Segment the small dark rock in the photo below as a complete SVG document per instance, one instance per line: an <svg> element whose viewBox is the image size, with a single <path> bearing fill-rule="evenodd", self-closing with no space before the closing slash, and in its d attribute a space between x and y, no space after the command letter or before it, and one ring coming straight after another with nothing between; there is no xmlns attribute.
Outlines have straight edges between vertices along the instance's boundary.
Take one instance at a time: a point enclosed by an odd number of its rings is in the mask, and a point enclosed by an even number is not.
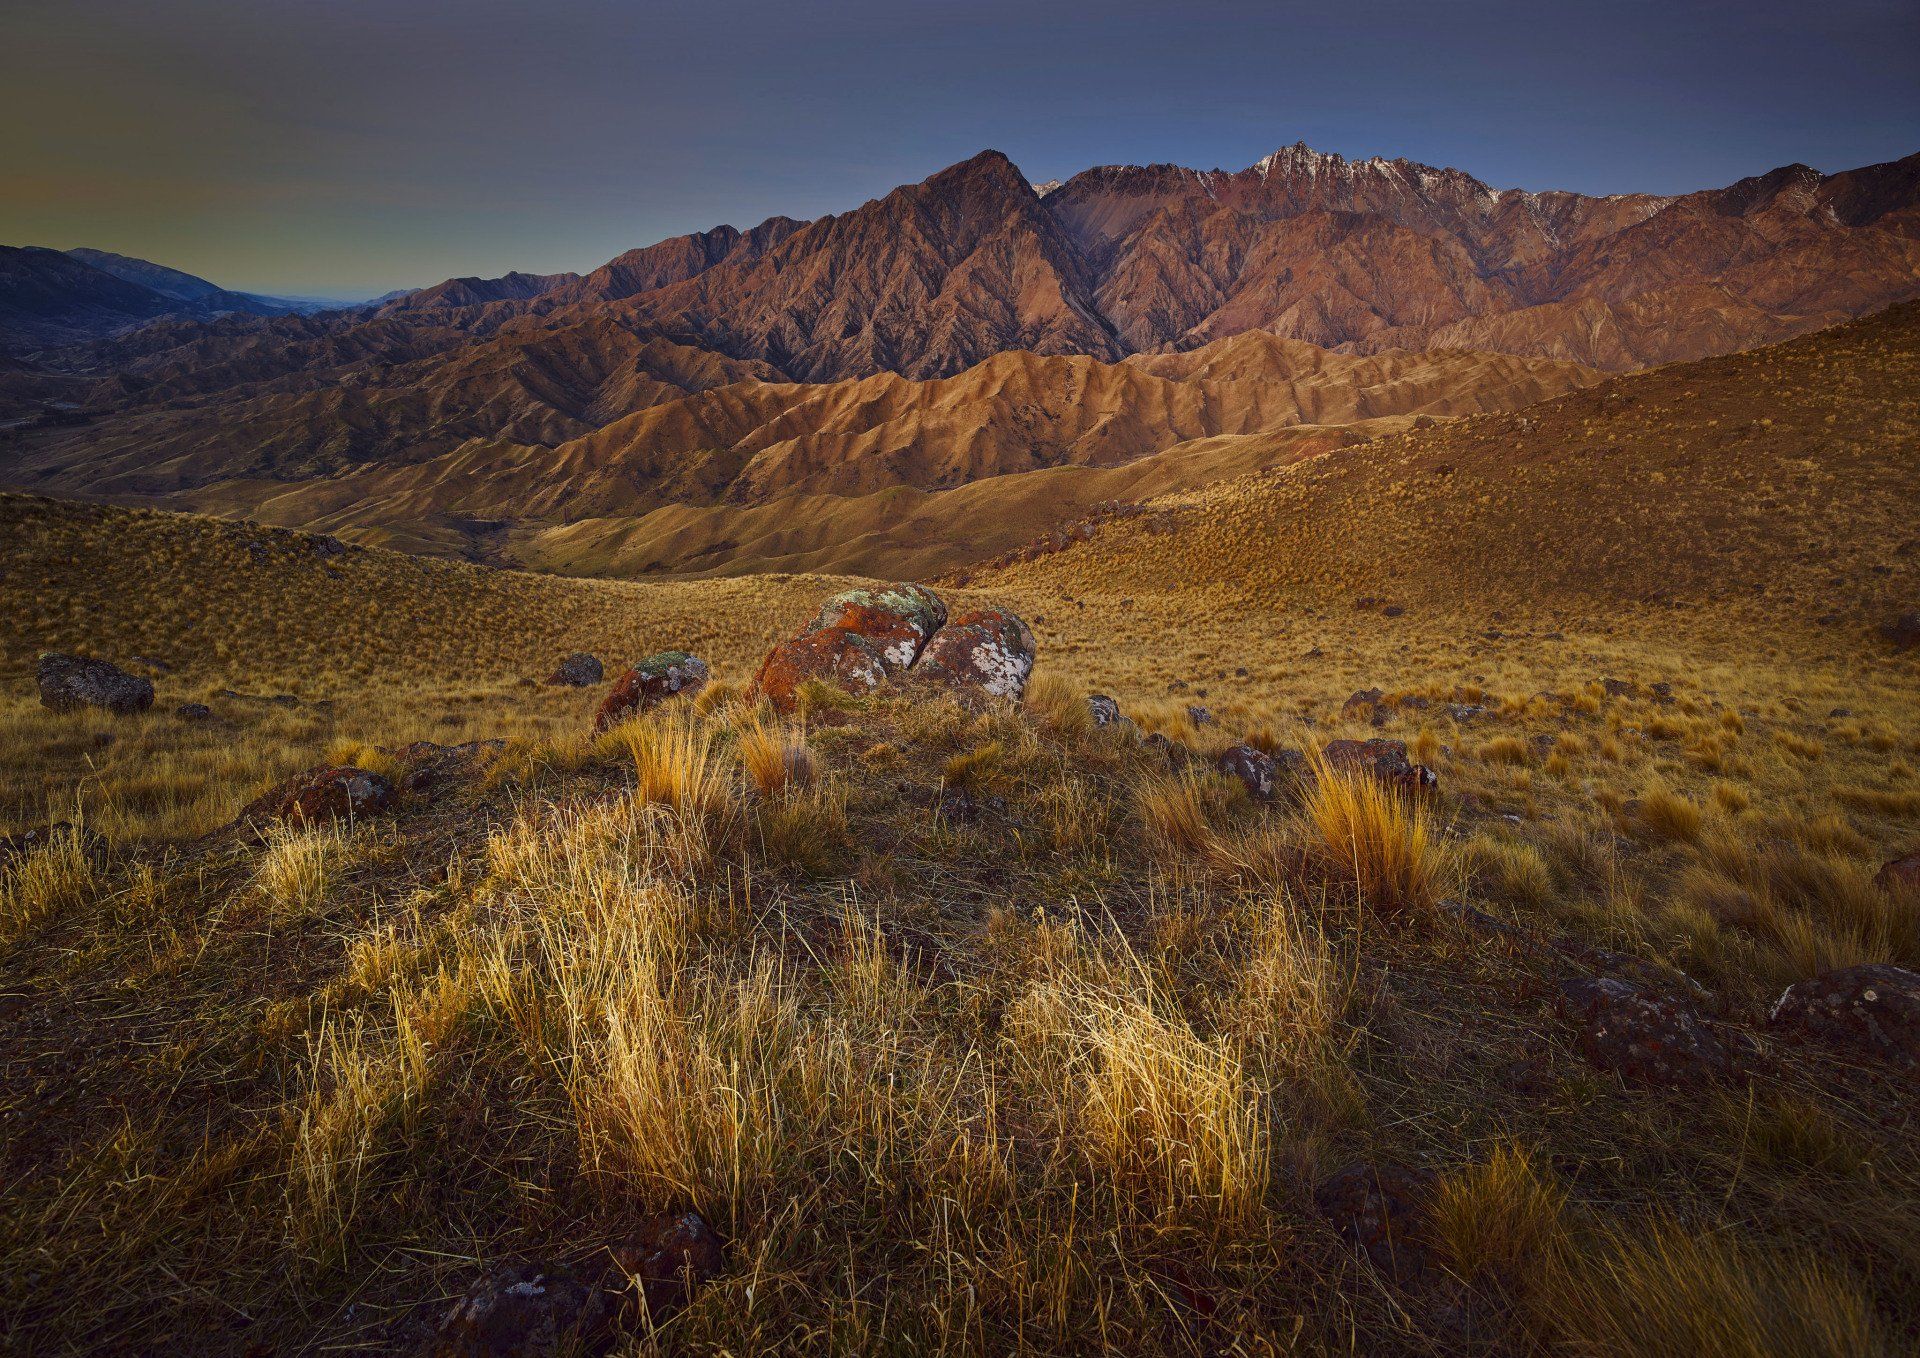
<svg viewBox="0 0 1920 1358"><path fill-rule="evenodd" d="M603 665L597 657L587 653L576 652L566 656L546 679L547 684L556 686L587 687L600 683L604 676Z"/></svg>
<svg viewBox="0 0 1920 1358"><path fill-rule="evenodd" d="M1321 1183L1315 1192L1316 1207L1350 1245L1365 1252L1375 1265L1403 1282L1424 1273L1430 1264L1430 1248L1426 1239L1426 1203L1431 1187L1431 1177L1393 1164L1372 1165L1363 1163L1344 1168Z"/></svg>
<svg viewBox="0 0 1920 1358"><path fill-rule="evenodd" d="M1222 753L1217 762L1221 771L1239 780L1250 794L1261 799L1271 798L1275 789L1277 771L1275 762L1270 756L1246 744L1235 744Z"/></svg>
<svg viewBox="0 0 1920 1358"><path fill-rule="evenodd" d="M638 1286L648 1314L656 1320L685 1303L691 1298L692 1289L718 1275L725 1268L725 1245L701 1215L690 1211L680 1214L663 1214L647 1219L630 1238L614 1246L611 1252L619 1269Z"/></svg>
<svg viewBox="0 0 1920 1358"><path fill-rule="evenodd" d="M1411 762L1404 741L1375 738L1363 742L1347 739L1331 741L1322 752L1324 760L1331 768L1363 774L1391 787L1410 793L1426 792L1436 786L1437 778L1431 769Z"/></svg>
<svg viewBox="0 0 1920 1358"><path fill-rule="evenodd" d="M1880 628L1881 635L1898 650L1905 651L1920 646L1920 612L1909 612L1889 621Z"/></svg>
<svg viewBox="0 0 1920 1358"><path fill-rule="evenodd" d="M1616 698L1638 698L1639 688L1636 682L1604 677L1601 681L1606 696Z"/></svg>
<svg viewBox="0 0 1920 1358"><path fill-rule="evenodd" d="M1920 897L1920 850L1884 863L1875 876L1874 883L1878 888L1890 894L1910 892Z"/></svg>
<svg viewBox="0 0 1920 1358"><path fill-rule="evenodd" d="M566 1355L604 1352L612 1342L616 1307L605 1292L564 1270L514 1264L479 1281L447 1312L426 1352L430 1358L562 1358Z"/></svg>
<svg viewBox="0 0 1920 1358"><path fill-rule="evenodd" d="M1121 716L1119 705L1112 697L1102 694L1092 694L1087 697L1087 707L1094 727L1105 727L1117 723Z"/></svg>
<svg viewBox="0 0 1920 1358"><path fill-rule="evenodd" d="M1645 1084L1686 1085L1731 1074L1733 1061L1725 1047L1685 1002L1651 995L1629 982L1613 977L1582 977L1561 984L1560 1007L1563 1016L1575 1025L1579 1048L1591 1064Z"/></svg>
<svg viewBox="0 0 1920 1358"><path fill-rule="evenodd" d="M182 721L197 722L209 720L213 716L211 708L204 704L198 703L182 703L175 710L176 717Z"/></svg>
<svg viewBox="0 0 1920 1358"><path fill-rule="evenodd" d="M1920 973L1884 964L1866 964L1833 971L1789 987L1776 1002L1769 1016L1769 1025L1776 1030L1805 1037L1907 1067L1920 1066Z"/></svg>
<svg viewBox="0 0 1920 1358"><path fill-rule="evenodd" d="M1210 725L1214 723L1214 718L1209 708L1202 705L1188 705L1187 712L1190 721L1196 726Z"/></svg>

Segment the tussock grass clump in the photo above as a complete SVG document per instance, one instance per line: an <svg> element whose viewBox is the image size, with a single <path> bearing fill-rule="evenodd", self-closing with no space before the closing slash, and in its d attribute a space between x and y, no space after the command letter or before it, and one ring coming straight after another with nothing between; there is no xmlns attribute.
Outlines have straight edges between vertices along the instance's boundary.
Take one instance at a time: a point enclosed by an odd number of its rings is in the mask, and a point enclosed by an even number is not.
<svg viewBox="0 0 1920 1358"><path fill-rule="evenodd" d="M101 889L103 878L82 827L69 826L53 832L44 844L0 865L0 927L7 935L30 928L40 921L87 902Z"/></svg>
<svg viewBox="0 0 1920 1358"><path fill-rule="evenodd" d="M1656 785L1648 789L1641 798L1637 816L1638 825L1648 835L1657 840L1672 842L1691 842L1699 838L1705 821L1704 813L1697 803L1663 785Z"/></svg>
<svg viewBox="0 0 1920 1358"><path fill-rule="evenodd" d="M679 710L657 712L615 728L633 760L637 779L635 794L640 804L664 806L690 819L712 820L731 806L732 794L727 760L712 730L692 714Z"/></svg>
<svg viewBox="0 0 1920 1358"><path fill-rule="evenodd" d="M1316 779L1304 803L1304 814L1315 835L1317 851L1371 908L1386 913L1426 910L1434 905L1443 891L1450 867L1448 856L1435 835L1424 807L1368 776L1349 774L1316 760Z"/></svg>
<svg viewBox="0 0 1920 1358"><path fill-rule="evenodd" d="M1181 855L1198 856L1210 852L1216 842L1208 815L1206 794L1199 777L1188 771L1175 776L1156 775L1143 780L1135 789L1134 804L1139 817L1156 842L1165 849Z"/></svg>
<svg viewBox="0 0 1920 1358"><path fill-rule="evenodd" d="M762 796L775 796L791 788L802 789L811 786L817 775L816 761L803 733L784 727L755 721L741 729L736 748L739 761L750 783Z"/></svg>
<svg viewBox="0 0 1920 1358"><path fill-rule="evenodd" d="M1632 1358L1664 1358L1677 1352L1713 1358L1843 1357L1889 1358L1894 1351L1857 1283L1830 1262L1810 1253L1751 1246L1714 1230L1688 1226L1669 1217L1656 1216L1644 1222L1614 1223L1566 1252L1542 1272L1531 1294L1533 1308L1550 1331L1572 1351Z"/></svg>
<svg viewBox="0 0 1920 1358"><path fill-rule="evenodd" d="M1467 1282L1489 1277L1510 1284L1526 1279L1561 1248L1566 1192L1538 1168L1525 1148L1503 1142L1485 1159L1440 1177L1428 1207L1434 1236L1456 1274Z"/></svg>
<svg viewBox="0 0 1920 1358"><path fill-rule="evenodd" d="M319 908L352 850L348 830L332 821L313 826L279 826L270 833L254 870L254 882L263 895L280 911L287 914L306 914Z"/></svg>

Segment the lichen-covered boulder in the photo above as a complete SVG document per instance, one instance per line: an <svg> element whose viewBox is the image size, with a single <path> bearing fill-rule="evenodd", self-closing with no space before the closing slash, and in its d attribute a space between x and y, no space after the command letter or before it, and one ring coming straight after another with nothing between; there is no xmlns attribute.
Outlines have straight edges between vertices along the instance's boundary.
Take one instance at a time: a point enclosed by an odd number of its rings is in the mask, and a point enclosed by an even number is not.
<svg viewBox="0 0 1920 1358"><path fill-rule="evenodd" d="M1104 694L1091 694L1086 701L1090 718L1094 727L1104 727L1117 724L1121 718L1120 708L1116 700Z"/></svg>
<svg viewBox="0 0 1920 1358"><path fill-rule="evenodd" d="M1575 1026L1575 1037L1583 1055L1595 1066L1646 1084L1673 1085L1695 1084L1732 1073L1734 1063L1728 1049L1683 1001L1653 995L1626 981L1611 977L1582 977L1562 984L1559 1005L1562 1015Z"/></svg>
<svg viewBox="0 0 1920 1358"><path fill-rule="evenodd" d="M1245 744L1235 744L1222 753L1217 762L1222 772L1239 780L1250 794L1261 799L1270 798L1275 791L1277 772L1274 760L1262 751Z"/></svg>
<svg viewBox="0 0 1920 1358"><path fill-rule="evenodd" d="M546 681L550 686L588 687L600 683L605 675L601 660L589 653L577 652L564 657Z"/></svg>
<svg viewBox="0 0 1920 1358"><path fill-rule="evenodd" d="M602 732L625 720L642 715L661 703L677 696L692 696L705 687L711 673L705 662L683 651L669 650L646 657L630 668L616 683L595 714L594 731Z"/></svg>
<svg viewBox="0 0 1920 1358"><path fill-rule="evenodd" d="M1034 665L1037 646L1029 627L1017 615L996 608L965 613L942 626L926 645L912 671L916 679L965 694L980 694L1017 701L1022 697Z"/></svg>
<svg viewBox="0 0 1920 1358"><path fill-rule="evenodd" d="M690 1211L678 1214L663 1214L645 1219L631 1236L613 1246L611 1252L617 1268L637 1286L649 1316L656 1320L689 1301L692 1288L718 1275L726 1265L724 1244L700 1213Z"/></svg>
<svg viewBox="0 0 1920 1358"><path fill-rule="evenodd" d="M562 1358L566 1355L604 1352L612 1343L617 1310L614 1300L599 1288L577 1278L564 1269L512 1264L476 1282L445 1315L425 1352L432 1358Z"/></svg>
<svg viewBox="0 0 1920 1358"><path fill-rule="evenodd" d="M148 710L153 706L155 690L151 681L132 675L107 661L61 653L44 653L38 659L37 678L41 705L55 712L66 712L85 707L101 708L119 715L128 715Z"/></svg>
<svg viewBox="0 0 1920 1358"><path fill-rule="evenodd" d="M829 598L804 628L772 649L764 659L749 688L749 698L764 697L780 712L789 714L797 704L800 686L817 679L856 695L867 694L913 665L948 618L945 605L934 593L917 584L903 583L880 588L850 590Z"/></svg>
<svg viewBox="0 0 1920 1358"><path fill-rule="evenodd" d="M1436 775L1425 766L1412 763L1403 741L1376 738L1362 742L1349 739L1336 740L1325 746L1322 753L1325 763L1332 769L1364 775L1403 792L1416 793L1432 790L1437 781Z"/></svg>
<svg viewBox="0 0 1920 1358"><path fill-rule="evenodd" d="M881 658L891 674L912 666L929 640L948 622L948 611L944 601L921 584L901 583L875 589L853 589L831 597L824 603L807 631L840 630L855 633L877 644Z"/></svg>
<svg viewBox="0 0 1920 1358"><path fill-rule="evenodd" d="M1776 1002L1769 1016L1769 1026L1778 1031L1811 1039L1905 1067L1920 1066L1920 973L1884 964L1867 964L1832 971L1789 987Z"/></svg>
<svg viewBox="0 0 1920 1358"><path fill-rule="evenodd" d="M328 766L322 765L291 778L245 807L239 819L258 825L276 822L295 824L315 824L338 820L357 820L385 812L393 806L394 786L382 775L350 766Z"/></svg>

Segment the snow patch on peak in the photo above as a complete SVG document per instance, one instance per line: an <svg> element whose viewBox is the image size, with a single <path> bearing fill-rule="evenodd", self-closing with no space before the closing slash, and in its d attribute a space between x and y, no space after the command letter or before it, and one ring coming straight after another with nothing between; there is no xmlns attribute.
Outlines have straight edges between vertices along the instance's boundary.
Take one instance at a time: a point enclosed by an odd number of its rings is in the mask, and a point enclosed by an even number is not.
<svg viewBox="0 0 1920 1358"><path fill-rule="evenodd" d="M1034 183L1029 185L1037 197L1044 198L1062 187L1062 181L1055 179L1051 179L1042 183Z"/></svg>

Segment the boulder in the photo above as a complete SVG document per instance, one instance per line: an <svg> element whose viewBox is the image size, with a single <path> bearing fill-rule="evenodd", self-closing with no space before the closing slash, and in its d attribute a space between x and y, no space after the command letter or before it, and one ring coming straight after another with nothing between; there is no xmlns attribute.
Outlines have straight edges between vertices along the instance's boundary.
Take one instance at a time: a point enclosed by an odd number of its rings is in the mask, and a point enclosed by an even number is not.
<svg viewBox="0 0 1920 1358"><path fill-rule="evenodd" d="M1652 994L1627 981L1612 977L1582 977L1561 984L1559 1007L1563 1017L1575 1025L1578 1047L1591 1064L1644 1084L1689 1085L1731 1074L1734 1062L1727 1049L1685 1002Z"/></svg>
<svg viewBox="0 0 1920 1358"><path fill-rule="evenodd" d="M1789 987L1773 1005L1768 1025L1777 1031L1822 1042L1834 1047L1911 1068L1920 1064L1920 973L1885 964L1866 964L1832 971Z"/></svg>
<svg viewBox="0 0 1920 1358"><path fill-rule="evenodd" d="M362 819L388 811L393 805L394 789L389 780L379 774L349 766L327 766L323 765L291 778L248 805L241 813L239 821L263 824L282 821L291 824L317 824L328 821Z"/></svg>
<svg viewBox="0 0 1920 1358"><path fill-rule="evenodd" d="M154 687L150 681L132 675L106 661L60 653L45 653L38 658L37 677L41 704L52 711L65 712L85 707L99 707L121 716L150 710L154 701Z"/></svg>
<svg viewBox="0 0 1920 1358"><path fill-rule="evenodd" d="M765 696L779 712L790 713L797 704L799 688L809 680L822 680L855 695L868 693L915 662L930 639L946 621L946 606L937 596L920 585L902 583L879 589L853 589L828 599L810 623L767 653L749 688L749 698Z"/></svg>
<svg viewBox="0 0 1920 1358"><path fill-rule="evenodd" d="M1121 718L1120 708L1116 700L1104 694L1091 694L1086 700L1090 717L1095 727L1104 727L1117 724Z"/></svg>
<svg viewBox="0 0 1920 1358"><path fill-rule="evenodd" d="M1018 701L1022 696L1035 662L1037 646L1030 628L1017 616L1002 609L970 611L941 626L927 643L910 671L915 679L952 690Z"/></svg>
<svg viewBox="0 0 1920 1358"><path fill-rule="evenodd" d="M1222 772L1239 780L1250 794L1261 799L1271 798L1275 789L1277 774L1275 761L1265 753L1246 744L1235 744L1221 754L1217 762Z"/></svg>
<svg viewBox="0 0 1920 1358"><path fill-rule="evenodd" d="M598 658L588 653L576 652L564 657L546 680L547 684L557 686L586 687L598 684L604 677L603 665Z"/></svg>
<svg viewBox="0 0 1920 1358"><path fill-rule="evenodd" d="M689 1301L693 1288L719 1274L725 1267L725 1245L700 1213L690 1211L679 1214L661 1214L645 1220L631 1237L614 1245L611 1250L616 1266L638 1288L648 1314L656 1320Z"/></svg>
<svg viewBox="0 0 1920 1358"><path fill-rule="evenodd" d="M430 1358L565 1358L569 1355L604 1352L611 1344L617 1307L603 1290L579 1279L564 1269L512 1264L476 1282L445 1315L426 1351Z"/></svg>
<svg viewBox="0 0 1920 1358"><path fill-rule="evenodd" d="M1404 741L1376 738L1363 742L1347 739L1332 740L1322 751L1324 761L1332 769L1368 776L1385 785L1410 794L1431 790L1437 783L1436 775L1428 768L1411 762Z"/></svg>
<svg viewBox="0 0 1920 1358"><path fill-rule="evenodd" d="M623 721L642 715L661 703L677 696L692 696L705 687L711 675L705 662L683 651L669 650L646 657L630 668L615 684L596 712L593 729L600 733Z"/></svg>
<svg viewBox="0 0 1920 1358"><path fill-rule="evenodd" d="M1898 650L1905 651L1920 647L1920 612L1909 612L1887 622L1880 629L1881 635Z"/></svg>
<svg viewBox="0 0 1920 1358"><path fill-rule="evenodd" d="M1905 892L1920 896L1920 850L1885 863L1875 875L1874 884L1880 889L1890 894Z"/></svg>

